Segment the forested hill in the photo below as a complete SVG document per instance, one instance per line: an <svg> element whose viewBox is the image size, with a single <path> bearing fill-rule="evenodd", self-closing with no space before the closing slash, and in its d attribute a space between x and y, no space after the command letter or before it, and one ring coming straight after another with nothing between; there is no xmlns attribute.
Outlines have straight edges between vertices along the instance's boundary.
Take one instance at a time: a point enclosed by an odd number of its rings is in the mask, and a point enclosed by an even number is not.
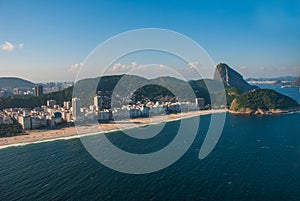
<svg viewBox="0 0 300 201"><path fill-rule="evenodd" d="M182 89L188 86L193 90L196 97L201 97L205 98L206 103L210 103L210 96L206 84L210 86L212 96L216 93L222 90L221 83L214 80L204 79L206 80L194 80L188 82L171 77L160 77L152 80L148 80L139 76L129 75L115 75L111 76L106 76L99 78L90 78L82 80L76 83L75 92L72 87L56 92L42 95L41 97L25 96L17 96L6 98L0 98L0 109L15 107L20 107L33 108L45 104L48 99L55 99L57 103L61 105L64 101L68 101L72 99L72 96L81 98L83 107L93 104L93 98L96 92L102 91L100 92L106 96L110 96L115 87L122 78L126 81L120 86L120 91L128 92L126 90L131 88L135 85L143 86L134 93L136 100L139 100L145 98L153 100L158 96L175 96L169 89L175 88ZM183 90L181 94L185 97L189 96L188 91L186 92ZM146 85L142 85L146 83Z"/></svg>
<svg viewBox="0 0 300 201"><path fill-rule="evenodd" d="M281 94L273 90L267 89L257 89L249 91L243 93L235 98L232 102L230 108L230 110L235 111L244 111L248 109L252 110L252 112L256 112L258 110L275 110L277 109L286 110L299 107L299 105L296 101L291 98Z"/></svg>
<svg viewBox="0 0 300 201"><path fill-rule="evenodd" d="M283 109L291 107L298 107L298 104L292 99L276 92L272 90L262 89L252 86L245 82L242 76L225 64L219 64L216 68L214 79L192 80L187 82L173 77L160 77L150 80L134 75L114 75L95 78L91 78L80 80L75 84L75 88L71 87L60 91L44 95L40 97L26 96L15 96L7 98L0 98L0 109L15 107L21 107L32 108L43 105L50 99L55 99L58 105L62 105L64 101L70 101L74 97L80 97L82 106L87 106L93 104L93 98L96 93L100 91L104 96L111 96L117 85L120 93L129 94L133 92L127 91L139 85L136 91L132 94L135 100L149 99L154 101L156 97L169 96L174 96L171 89L179 89L184 97L188 97L191 92L184 90L190 87L193 91L195 96L204 98L207 105L211 103L210 97L225 105L224 92L227 98L227 105L233 112L245 108L249 108L253 110L262 109ZM224 90L223 85L226 90Z"/></svg>
<svg viewBox="0 0 300 201"><path fill-rule="evenodd" d="M16 96L5 98L0 98L0 109L9 108L21 107L24 108L32 108L37 107L43 105L45 105L47 100L54 99L58 102L57 103L61 105L64 101L71 100L72 96L73 87L70 87L63 90L47 94L45 94L39 97L29 96Z"/></svg>

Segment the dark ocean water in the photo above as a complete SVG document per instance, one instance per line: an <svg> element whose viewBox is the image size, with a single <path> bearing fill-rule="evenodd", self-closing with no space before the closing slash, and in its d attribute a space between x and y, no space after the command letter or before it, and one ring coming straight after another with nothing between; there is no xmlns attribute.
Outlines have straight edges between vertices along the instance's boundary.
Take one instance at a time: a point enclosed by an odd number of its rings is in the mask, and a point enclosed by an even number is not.
<svg viewBox="0 0 300 201"><path fill-rule="evenodd" d="M25 146L8 148L0 150L0 200L54 200L58 199L103 200L296 200L300 199L300 113L284 115L259 117L253 116L227 116L224 131L219 142L211 154L203 160L198 160L198 153L205 134L205 129L201 129L196 139L191 147L183 157L171 166L158 172L144 175L130 175L113 171L105 167L93 159L84 148L79 139L35 144ZM177 129L178 122L168 123L166 139L160 141L169 141L172 137L172 129ZM119 140L120 146L133 146L144 150L144 146L128 141ZM202 128L209 123L210 115L201 117ZM118 133L111 134L117 141Z"/></svg>
<svg viewBox="0 0 300 201"><path fill-rule="evenodd" d="M193 144L183 157L169 167L160 171L143 175L133 175L117 172L102 165L91 157L81 143L80 139L65 140L0 149L0 200L207 200L211 201L216 200L290 200L299 201L300 199L300 113L293 114L262 116L227 115L224 129L221 138L213 151L203 160L198 159L199 150L205 136L211 115L201 116L199 132ZM178 122L169 122L157 139L142 143L126 138L120 133L109 134L109 138L120 147L139 152L151 152L163 147L172 140L179 124Z"/></svg>

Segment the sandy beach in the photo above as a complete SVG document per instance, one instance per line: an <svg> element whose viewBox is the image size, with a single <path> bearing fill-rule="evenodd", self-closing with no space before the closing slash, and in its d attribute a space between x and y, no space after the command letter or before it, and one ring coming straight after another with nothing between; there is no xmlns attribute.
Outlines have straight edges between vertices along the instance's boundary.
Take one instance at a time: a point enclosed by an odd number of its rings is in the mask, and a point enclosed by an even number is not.
<svg viewBox="0 0 300 201"><path fill-rule="evenodd" d="M37 143L58 140L64 140L90 135L100 134L117 131L124 129L128 129L147 125L152 124L157 124L162 122L166 122L179 120L183 118L188 118L201 115L205 115L215 113L222 113L227 111L224 108L219 110L213 110L193 111L184 113L156 116L148 118L141 118L126 120L119 121L115 121L108 123L103 123L95 125L91 125L68 127L59 129L47 130L36 130L26 131L26 134L17 136L8 137L0 138L0 148L4 148L12 146L19 146L33 143Z"/></svg>

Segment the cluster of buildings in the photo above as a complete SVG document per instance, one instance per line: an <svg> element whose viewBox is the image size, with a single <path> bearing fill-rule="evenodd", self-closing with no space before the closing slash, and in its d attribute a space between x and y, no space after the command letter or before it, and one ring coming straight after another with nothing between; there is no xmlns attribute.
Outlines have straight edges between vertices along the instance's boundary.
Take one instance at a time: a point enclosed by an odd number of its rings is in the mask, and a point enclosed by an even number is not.
<svg viewBox="0 0 300 201"><path fill-rule="evenodd" d="M29 95L40 96L44 94L50 93L65 89L73 85L73 82L49 82L51 83L39 84L35 85L33 88L27 87L6 88L0 88L0 97L6 98L6 97L18 95Z"/></svg>
<svg viewBox="0 0 300 201"><path fill-rule="evenodd" d="M43 86L43 93L45 93L45 94L54 92L62 90L69 87L73 86L74 83L72 82L51 82L47 83L44 83Z"/></svg>
<svg viewBox="0 0 300 201"><path fill-rule="evenodd" d="M33 89L29 88L25 88L23 87L21 88L15 88L11 89L5 88L0 88L0 96L1 98L5 98L16 95L33 95Z"/></svg>
<svg viewBox="0 0 300 201"><path fill-rule="evenodd" d="M55 128L58 124L63 122L62 114L64 114L64 110L63 108L56 105L56 101L54 100L48 100L46 105L32 109L32 110L25 108L12 108L4 109L3 112L8 116L13 119L14 119L20 124L21 124L23 129L27 130L36 129L51 128Z"/></svg>
<svg viewBox="0 0 300 201"><path fill-rule="evenodd" d="M65 124L69 125L75 122L83 123L96 122L107 122L113 120L120 120L132 118L146 117L158 115L192 111L202 109L205 107L205 100L202 98L197 98L195 103L187 102L156 102L156 103L149 101L146 103L137 102L137 103L114 108L106 109L105 104L105 97L97 95L95 94L93 104L88 107L82 107L80 98L74 98L70 101L65 101L62 105L58 105L55 100L47 100L46 105L41 106L33 109L32 110L24 108L13 108L5 109L0 114L0 123L13 123L13 119L20 123L25 130L34 129L51 128L55 128L59 125Z"/></svg>

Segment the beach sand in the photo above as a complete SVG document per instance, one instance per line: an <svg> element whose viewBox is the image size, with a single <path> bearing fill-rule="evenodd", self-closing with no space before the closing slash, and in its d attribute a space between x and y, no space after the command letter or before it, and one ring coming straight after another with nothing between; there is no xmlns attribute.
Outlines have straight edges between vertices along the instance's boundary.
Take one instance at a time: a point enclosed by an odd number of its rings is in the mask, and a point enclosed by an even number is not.
<svg viewBox="0 0 300 201"><path fill-rule="evenodd" d="M173 114L167 115L155 116L148 118L139 118L119 121L115 121L108 123L103 123L94 125L90 125L69 127L59 129L47 130L36 130L26 131L26 134L17 136L8 137L0 138L0 148L5 148L5 147L25 145L27 144L43 142L57 140L77 138L84 136L111 132L115 131L143 126L151 124L156 124L164 122L174 121L179 119L208 114L226 112L225 108L218 110L212 110L194 111L183 113Z"/></svg>

